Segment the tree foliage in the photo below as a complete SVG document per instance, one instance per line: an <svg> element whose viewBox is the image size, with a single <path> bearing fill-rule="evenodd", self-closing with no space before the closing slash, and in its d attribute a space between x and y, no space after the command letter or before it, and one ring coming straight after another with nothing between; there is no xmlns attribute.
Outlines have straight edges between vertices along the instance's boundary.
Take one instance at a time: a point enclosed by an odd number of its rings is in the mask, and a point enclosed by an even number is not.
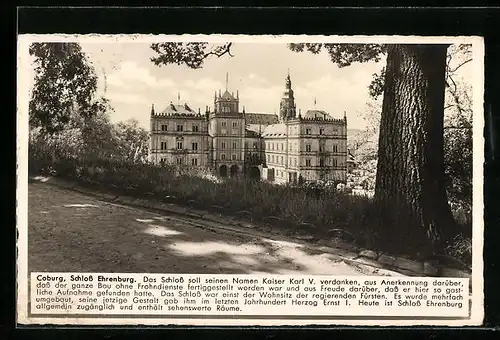
<svg viewBox="0 0 500 340"><path fill-rule="evenodd" d="M351 66L354 63L375 62L379 62L387 52L387 46L382 44L343 44L321 43L293 43L289 45L290 50L297 52L308 51L314 54L318 54L324 49L330 57L330 60L340 68ZM385 67L379 74L373 74L373 79L369 87L369 92L372 97L376 98L382 94L384 90Z"/></svg>
<svg viewBox="0 0 500 340"><path fill-rule="evenodd" d="M150 60L157 66L172 64L185 65L193 69L198 69L202 67L205 60L213 56L220 57L226 54L232 56L231 51L232 43L227 43L220 45L212 45L206 42L166 42L162 43L154 43L149 47L158 54Z"/></svg>
<svg viewBox="0 0 500 340"><path fill-rule="evenodd" d="M138 120L132 119L126 121L117 123L114 127L115 136L118 142L118 149L121 159L131 162L137 162L144 163L147 161L148 153L148 146L149 136L147 131L139 126Z"/></svg>
<svg viewBox="0 0 500 340"><path fill-rule="evenodd" d="M456 90L452 91L450 86L447 90L444 128L445 170L447 190L449 198L451 202L470 212L472 207L472 168L473 164L472 141L472 106L471 95L472 87L463 79L455 80Z"/></svg>
<svg viewBox="0 0 500 340"><path fill-rule="evenodd" d="M90 117L105 110L107 103L104 99L94 100L94 95L97 88L97 77L93 68L78 43L33 43L29 49L30 56L34 57L35 70L35 80L29 105L30 126L35 127L40 127L42 131L51 134L62 130L69 121L72 110L77 109L81 117Z"/></svg>
<svg viewBox="0 0 500 340"><path fill-rule="evenodd" d="M70 115L69 121L65 128L53 134L43 134L40 128L33 128L30 132L30 148L39 152L55 155L55 159L74 159L89 162L96 160L113 160L131 163L147 163L149 135L147 131L138 125L137 121L131 120L114 124L110 121L108 112L101 112L89 118L84 118L74 113Z"/></svg>
<svg viewBox="0 0 500 340"><path fill-rule="evenodd" d="M371 61L379 62L381 58L381 55L385 54L387 49L385 45L377 44L343 44L321 43L292 43L288 45L291 50L297 52L308 51L314 54L319 54L324 48L330 57L331 61L341 67L346 67L356 62L361 63Z"/></svg>

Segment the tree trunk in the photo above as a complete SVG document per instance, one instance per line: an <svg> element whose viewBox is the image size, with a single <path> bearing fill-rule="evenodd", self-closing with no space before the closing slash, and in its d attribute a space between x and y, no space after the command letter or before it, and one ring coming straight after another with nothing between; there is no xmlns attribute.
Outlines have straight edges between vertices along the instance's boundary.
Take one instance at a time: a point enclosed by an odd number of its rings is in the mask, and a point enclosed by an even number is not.
<svg viewBox="0 0 500 340"><path fill-rule="evenodd" d="M444 169L443 131L445 83L445 65L447 45L389 45L388 50L384 97L381 118L375 197L381 213L383 230L389 231L387 241L406 250L419 252L423 255L439 250L443 246L442 241L447 238L454 225L445 190Z"/></svg>

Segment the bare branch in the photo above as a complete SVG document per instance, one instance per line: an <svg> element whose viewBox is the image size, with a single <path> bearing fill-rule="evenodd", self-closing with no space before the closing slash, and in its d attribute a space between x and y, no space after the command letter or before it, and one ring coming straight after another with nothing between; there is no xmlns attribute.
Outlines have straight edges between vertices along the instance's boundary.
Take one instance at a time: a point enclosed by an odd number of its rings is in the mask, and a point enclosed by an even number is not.
<svg viewBox="0 0 500 340"><path fill-rule="evenodd" d="M452 82L454 89L449 91L455 96L457 90L457 86L456 83L451 75L448 75L448 79Z"/></svg>
<svg viewBox="0 0 500 340"><path fill-rule="evenodd" d="M454 73L455 72L464 65L472 61L474 59L469 59L465 61L460 64L455 68L453 70L449 70L450 73Z"/></svg>
<svg viewBox="0 0 500 340"><path fill-rule="evenodd" d="M232 44L231 42L221 46L220 46L212 50L204 55L204 58L206 58L211 55L216 55L214 56L220 57L226 54L229 54L229 56L234 57L234 56L231 52L231 48Z"/></svg>

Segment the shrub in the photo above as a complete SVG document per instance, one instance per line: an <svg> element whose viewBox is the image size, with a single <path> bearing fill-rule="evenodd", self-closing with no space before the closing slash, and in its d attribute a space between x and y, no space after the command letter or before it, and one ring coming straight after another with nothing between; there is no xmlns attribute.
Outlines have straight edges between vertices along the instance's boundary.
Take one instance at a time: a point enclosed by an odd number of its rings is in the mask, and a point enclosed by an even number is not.
<svg viewBox="0 0 500 340"><path fill-rule="evenodd" d="M58 176L70 178L113 191L118 194L134 195L138 197L150 198L152 193L154 198L164 200L166 196L175 197L178 203L185 204L193 200L199 208L210 210L214 206L224 207L226 214L236 214L242 211L248 211L255 222L270 217L287 220L285 231L292 230L300 223L305 223L309 226L302 228L307 232L313 232L317 238L330 238L332 230L355 239L360 246L386 251L393 251L379 222L378 210L370 198L352 195L340 191L313 186L298 187L275 185L265 182L258 182L239 179L228 179L224 181L217 179L205 169L182 169L168 165L161 166L113 159L71 157L66 154L59 154L54 162L52 150L39 141L30 146L30 174L36 174L54 172ZM446 251L452 255L466 258L470 252L470 237L462 233L462 238L455 240L453 245ZM470 226L470 213L462 210L455 210L456 217L465 230Z"/></svg>

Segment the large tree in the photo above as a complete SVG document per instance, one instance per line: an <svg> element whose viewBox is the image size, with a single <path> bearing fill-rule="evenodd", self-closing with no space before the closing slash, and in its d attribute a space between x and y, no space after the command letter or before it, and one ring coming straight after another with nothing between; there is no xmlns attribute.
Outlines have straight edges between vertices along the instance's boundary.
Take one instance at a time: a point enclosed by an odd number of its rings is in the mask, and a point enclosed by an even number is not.
<svg viewBox="0 0 500 340"><path fill-rule="evenodd" d="M379 134L377 171L375 189L375 201L379 207L384 236L388 243L425 254L438 250L442 250L445 242L454 234L454 224L445 189L443 139L443 130L447 45L429 44L425 45L419 44L404 45L396 44L383 46L338 44L291 44L290 49L297 51L308 50L313 53L318 53L324 46L334 63L341 67L349 66L352 62L363 62L379 59L382 53L387 53L387 61L382 73L374 78L369 87L371 95L375 96L379 93L383 93L383 100Z"/></svg>
<svg viewBox="0 0 500 340"><path fill-rule="evenodd" d="M308 51L317 54L326 49L331 61L341 67L345 67L357 62L379 61L383 54L387 54L387 62L383 78L377 77L370 87L371 92L383 91L384 95L380 128L375 200L379 207L384 234L388 243L427 254L438 249L442 249L442 241L447 239L454 225L444 186L443 143L443 127L446 59L447 45L402 45L302 43L289 45L290 49L296 52ZM185 46L175 43L153 44L152 49L159 55L152 59L157 65L176 63L199 69L206 57L213 55L208 49L208 45L191 46L186 54L182 53Z"/></svg>
<svg viewBox="0 0 500 340"><path fill-rule="evenodd" d="M78 43L34 43L30 45L29 52L34 59L35 70L35 79L29 106L29 119L31 127L37 127L49 134L54 134L64 129L70 121L71 114L76 110L83 117L90 117L106 109L106 101L101 99L95 100L94 96L97 88L97 76L92 66Z"/></svg>
<svg viewBox="0 0 500 340"><path fill-rule="evenodd" d="M379 136L378 159L375 193L375 201L379 204L382 215L382 221L386 223L393 237L391 241L406 245L411 240L412 245L420 248L426 254L432 246L442 246L441 241L447 239L454 227L454 223L446 195L444 177L443 127L444 115L445 71L447 45L389 45L388 47L381 121Z"/></svg>
<svg viewBox="0 0 500 340"><path fill-rule="evenodd" d="M472 49L470 44L456 44L449 47L447 53L445 85L444 130L444 162L446 185L446 191L448 195L448 199L453 205L453 209L462 211L470 214L472 202L472 87L465 76L471 69L462 71L472 60ZM356 154L358 160L363 161L360 157L367 156L377 158L377 148L373 149L378 143L373 140L367 142L361 137L368 136L378 136L382 107L382 101L378 99L383 95L385 72L385 67L381 72L375 75L370 88L371 97L367 105L366 110L361 113L362 118L368 123L368 128L365 134L353 136L354 149L361 143L361 149ZM376 173L375 168L372 175L374 179Z"/></svg>

